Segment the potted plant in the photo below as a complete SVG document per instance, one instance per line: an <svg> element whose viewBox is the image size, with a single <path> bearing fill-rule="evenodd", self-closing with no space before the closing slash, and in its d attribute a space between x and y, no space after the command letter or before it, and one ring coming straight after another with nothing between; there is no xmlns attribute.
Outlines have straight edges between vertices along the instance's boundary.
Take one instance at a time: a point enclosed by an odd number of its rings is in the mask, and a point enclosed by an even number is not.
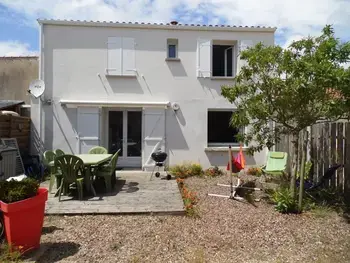
<svg viewBox="0 0 350 263"><path fill-rule="evenodd" d="M5 227L5 232L7 241L11 247L13 247L21 252L26 252L40 247L40 240L44 218L45 206L48 196L48 190L44 188L40 188L38 182L30 177L20 181L13 180L9 181L0 181L0 208L3 214L3 218Z"/></svg>

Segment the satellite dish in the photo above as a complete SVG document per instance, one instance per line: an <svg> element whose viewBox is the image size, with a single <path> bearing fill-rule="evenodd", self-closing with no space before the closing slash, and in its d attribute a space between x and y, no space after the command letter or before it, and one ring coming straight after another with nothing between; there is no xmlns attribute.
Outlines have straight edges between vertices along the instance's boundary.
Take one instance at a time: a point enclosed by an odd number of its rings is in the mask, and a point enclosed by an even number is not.
<svg viewBox="0 0 350 263"><path fill-rule="evenodd" d="M31 82L29 86L28 92L36 98L38 98L42 96L45 90L45 84L43 80L35 80Z"/></svg>

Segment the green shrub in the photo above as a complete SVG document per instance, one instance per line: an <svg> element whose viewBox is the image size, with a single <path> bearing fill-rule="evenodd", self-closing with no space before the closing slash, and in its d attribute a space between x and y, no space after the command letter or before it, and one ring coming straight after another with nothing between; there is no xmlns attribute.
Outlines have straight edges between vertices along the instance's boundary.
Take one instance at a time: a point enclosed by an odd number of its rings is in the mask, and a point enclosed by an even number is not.
<svg viewBox="0 0 350 263"><path fill-rule="evenodd" d="M250 175L257 176L261 176L262 174L263 173L261 168L259 167L251 167L247 169L247 174Z"/></svg>
<svg viewBox="0 0 350 263"><path fill-rule="evenodd" d="M202 176L203 174L203 169L201 165L197 163L193 163L195 164L191 164L190 167L190 174L193 176Z"/></svg>
<svg viewBox="0 0 350 263"><path fill-rule="evenodd" d="M275 208L278 212L283 213L296 213L298 210L296 199L293 198L291 191L287 188L280 188L282 189L275 190L272 194L271 198L275 205Z"/></svg>
<svg viewBox="0 0 350 263"><path fill-rule="evenodd" d="M170 173L171 173L176 177L182 178L186 178L192 176L202 176L203 174L203 170L200 164L194 163L196 164L190 163L183 163L185 164L175 165L170 167L169 169Z"/></svg>
<svg viewBox="0 0 350 263"><path fill-rule="evenodd" d="M19 201L30 198L36 195L39 187L39 183L34 179L30 178L26 178L25 180L19 181L12 180L10 181L1 181L0 184L0 200L4 202L5 203L11 203Z"/></svg>
<svg viewBox="0 0 350 263"><path fill-rule="evenodd" d="M213 177L220 176L224 174L222 170L220 170L216 165L215 167L211 167L207 169L204 171L204 175L211 177Z"/></svg>
<svg viewBox="0 0 350 263"><path fill-rule="evenodd" d="M21 253L16 248L9 245L5 242L4 242L0 244L0 262L4 263L8 263L13 262L11 263L18 262L22 262L21 257Z"/></svg>

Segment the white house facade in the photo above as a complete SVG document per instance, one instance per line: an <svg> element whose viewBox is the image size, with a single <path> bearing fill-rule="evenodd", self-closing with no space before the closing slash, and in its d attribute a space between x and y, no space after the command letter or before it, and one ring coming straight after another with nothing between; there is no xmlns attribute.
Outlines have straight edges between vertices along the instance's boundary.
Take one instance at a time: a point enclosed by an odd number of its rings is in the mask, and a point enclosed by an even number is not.
<svg viewBox="0 0 350 263"><path fill-rule="evenodd" d="M44 149L61 149L69 153L85 153L94 145L104 146L112 153L121 148L118 166L145 170L152 166L151 153L159 148L167 152L169 165L181 163L185 161L198 162L205 168L216 165L223 166L227 164L227 148L229 144L239 149L234 134L245 129L229 127L229 118L236 107L221 96L221 86L233 83L232 79L239 71L244 62L239 58L239 51L258 42L262 42L267 45L273 45L275 28L204 26L172 24L150 24L47 20L39 20L41 30L40 37L40 55L39 78L44 80L46 88L43 96L39 99L32 98L33 149L36 148L38 137L43 143ZM261 164L265 162L266 152L261 152L251 157L247 157L248 164Z"/></svg>

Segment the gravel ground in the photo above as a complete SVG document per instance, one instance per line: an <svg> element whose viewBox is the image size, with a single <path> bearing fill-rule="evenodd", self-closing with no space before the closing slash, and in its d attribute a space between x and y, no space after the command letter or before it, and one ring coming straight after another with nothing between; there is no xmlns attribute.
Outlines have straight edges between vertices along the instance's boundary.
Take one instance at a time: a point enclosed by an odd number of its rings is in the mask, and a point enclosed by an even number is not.
<svg viewBox="0 0 350 263"><path fill-rule="evenodd" d="M326 216L321 218L309 213L305 213L301 215L283 215L275 212L273 206L263 201L257 202L255 206L246 203L207 196L208 193L227 194L230 189L216 186L216 182L227 183L227 177L223 176L215 179L188 178L186 183L190 189L198 192L200 199L198 206L200 217L195 218L176 216L108 216L104 215L94 216L51 216L45 218L44 231L42 238L43 253L36 262L163 262L267 262L350 262L350 225L341 217L334 213L330 213Z"/></svg>

